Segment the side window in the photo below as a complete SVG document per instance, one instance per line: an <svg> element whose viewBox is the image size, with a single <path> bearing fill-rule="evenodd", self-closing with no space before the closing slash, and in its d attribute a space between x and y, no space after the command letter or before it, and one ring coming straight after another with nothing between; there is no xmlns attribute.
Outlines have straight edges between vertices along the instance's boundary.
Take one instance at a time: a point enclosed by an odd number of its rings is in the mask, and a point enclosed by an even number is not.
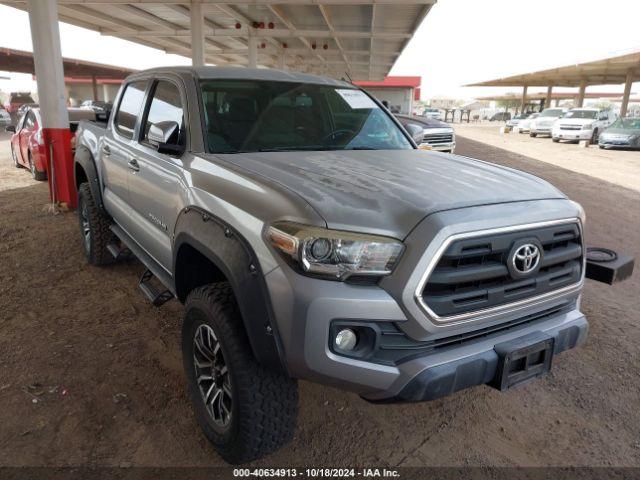
<svg viewBox="0 0 640 480"><path fill-rule="evenodd" d="M166 127L169 122L174 122L178 127L167 143L178 145L184 145L184 128L183 107L179 89L175 84L167 81L160 80L156 84L149 109L146 119L143 136L143 142L148 142L149 129L153 125Z"/></svg>
<svg viewBox="0 0 640 480"><path fill-rule="evenodd" d="M136 121L140 111L146 88L147 80L129 83L126 87L116 114L114 125L120 134L128 138L133 138Z"/></svg>
<svg viewBox="0 0 640 480"><path fill-rule="evenodd" d="M24 126L24 128L31 129L35 126L35 116L32 112L28 112L26 118Z"/></svg>

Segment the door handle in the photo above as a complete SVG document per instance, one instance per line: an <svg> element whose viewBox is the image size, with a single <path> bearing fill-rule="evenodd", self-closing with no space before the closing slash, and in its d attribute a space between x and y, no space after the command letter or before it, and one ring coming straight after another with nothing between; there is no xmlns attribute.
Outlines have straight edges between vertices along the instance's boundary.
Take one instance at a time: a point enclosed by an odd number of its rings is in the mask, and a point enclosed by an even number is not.
<svg viewBox="0 0 640 480"><path fill-rule="evenodd" d="M139 171L140 169L139 165L136 159L132 159L128 161L128 168L135 172Z"/></svg>
<svg viewBox="0 0 640 480"><path fill-rule="evenodd" d="M103 155L108 156L111 154L111 150L110 149L107 145L103 145L102 147L102 151Z"/></svg>

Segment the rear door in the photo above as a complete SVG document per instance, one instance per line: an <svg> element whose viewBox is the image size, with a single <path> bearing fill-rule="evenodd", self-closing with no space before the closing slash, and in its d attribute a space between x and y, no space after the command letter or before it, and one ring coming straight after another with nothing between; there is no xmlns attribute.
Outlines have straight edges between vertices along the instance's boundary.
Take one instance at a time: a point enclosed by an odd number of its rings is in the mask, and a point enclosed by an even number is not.
<svg viewBox="0 0 640 480"><path fill-rule="evenodd" d="M149 80L145 79L131 82L124 86L124 90L120 97L118 106L113 116L109 127L100 145L100 152L104 190L103 197L106 208L117 223L126 231L130 231L133 225L133 221L130 214L128 181L134 172L133 161L136 157L136 135Z"/></svg>
<svg viewBox="0 0 640 480"><path fill-rule="evenodd" d="M171 155L158 153L156 145L148 140L149 128L154 124L165 124L173 121L180 127L169 143L182 146L184 152L188 149L185 116L187 110L186 97L182 84L176 79L168 77L155 79L151 87L140 129L140 142L137 148L137 170L130 176L129 191L132 213L136 218L137 225L136 238L153 258L169 272L172 262L171 235L181 204L180 197L182 191L183 166L181 155Z"/></svg>

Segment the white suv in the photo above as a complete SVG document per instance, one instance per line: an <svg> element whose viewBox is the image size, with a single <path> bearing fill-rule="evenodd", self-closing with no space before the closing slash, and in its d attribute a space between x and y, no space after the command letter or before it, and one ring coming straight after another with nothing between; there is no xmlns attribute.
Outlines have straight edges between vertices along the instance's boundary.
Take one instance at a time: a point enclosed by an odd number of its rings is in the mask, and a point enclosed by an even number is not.
<svg viewBox="0 0 640 480"><path fill-rule="evenodd" d="M554 122L565 115L569 111L565 108L547 108L541 112L539 116L530 124L530 137L536 137L539 135L546 135L551 136L552 129Z"/></svg>
<svg viewBox="0 0 640 480"><path fill-rule="evenodd" d="M564 117L554 123L552 130L552 138L555 143L561 140L581 141L579 140L589 140L593 143L597 143L599 134L615 120L615 114L609 110L602 110L595 108L575 108L567 112Z"/></svg>

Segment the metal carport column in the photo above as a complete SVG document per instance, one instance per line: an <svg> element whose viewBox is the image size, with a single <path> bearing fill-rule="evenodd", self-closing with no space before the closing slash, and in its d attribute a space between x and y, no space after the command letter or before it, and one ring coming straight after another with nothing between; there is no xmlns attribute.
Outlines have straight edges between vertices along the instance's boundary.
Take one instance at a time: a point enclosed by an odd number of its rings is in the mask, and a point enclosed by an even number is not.
<svg viewBox="0 0 640 480"><path fill-rule="evenodd" d="M73 167L68 112L66 106L66 98L58 21L57 1L28 0L29 19L33 46L33 54L42 124L44 148L47 160L47 174L52 201L63 202L73 209L78 202L73 177Z"/></svg>

